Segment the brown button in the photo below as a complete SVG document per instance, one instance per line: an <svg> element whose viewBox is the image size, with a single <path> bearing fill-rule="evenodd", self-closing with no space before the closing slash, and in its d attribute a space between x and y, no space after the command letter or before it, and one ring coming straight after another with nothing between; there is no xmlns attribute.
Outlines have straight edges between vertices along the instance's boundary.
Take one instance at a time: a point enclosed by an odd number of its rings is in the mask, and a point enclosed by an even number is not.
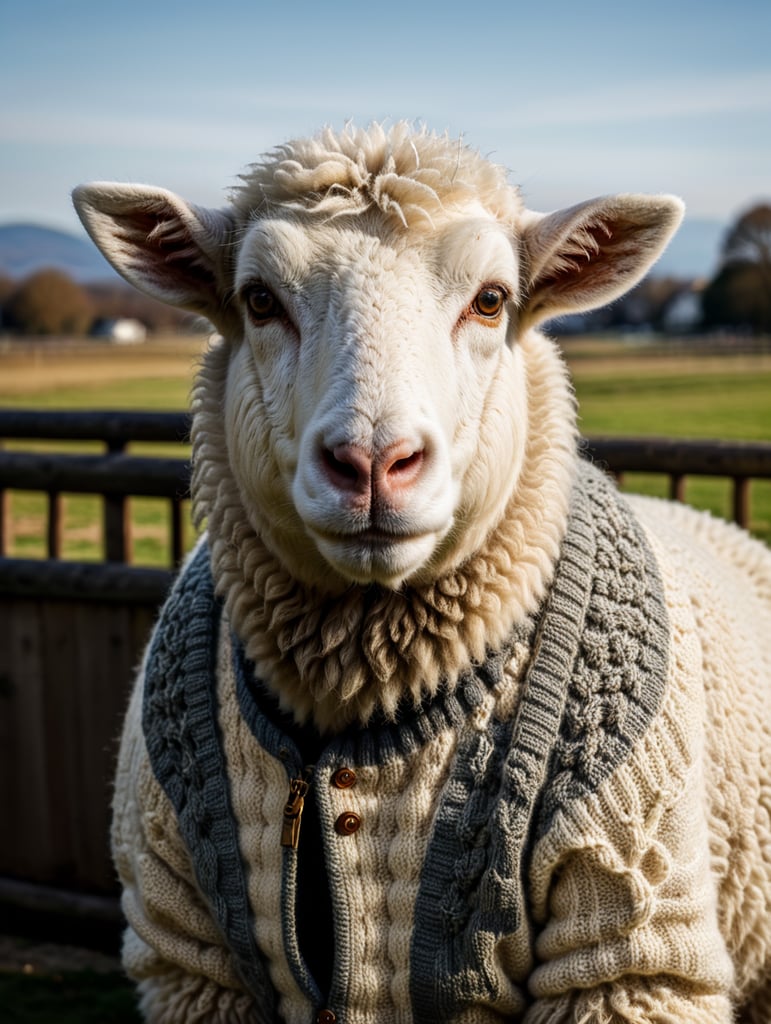
<svg viewBox="0 0 771 1024"><path fill-rule="evenodd" d="M332 1010L327 1009L323 1009L318 1012L316 1019L316 1024L335 1024L336 1020L337 1020L336 1015Z"/></svg>
<svg viewBox="0 0 771 1024"><path fill-rule="evenodd" d="M347 767L343 767L334 773L332 781L334 786L339 789L348 789L356 783L356 774L353 769Z"/></svg>
<svg viewBox="0 0 771 1024"><path fill-rule="evenodd" d="M361 820L356 813L345 811L337 819L335 823L335 829L337 833L344 836L353 834L361 827Z"/></svg>

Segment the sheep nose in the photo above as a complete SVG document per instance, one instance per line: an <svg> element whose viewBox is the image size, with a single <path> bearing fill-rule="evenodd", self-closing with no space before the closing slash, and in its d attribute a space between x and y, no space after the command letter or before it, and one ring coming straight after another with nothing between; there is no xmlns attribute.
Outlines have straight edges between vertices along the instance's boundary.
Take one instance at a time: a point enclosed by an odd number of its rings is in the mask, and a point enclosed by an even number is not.
<svg viewBox="0 0 771 1024"><path fill-rule="evenodd" d="M407 440L401 440L373 454L357 445L345 444L322 450L322 459L326 476L335 488L355 496L366 496L374 500L395 501L401 492L408 490L419 478L425 459L425 451Z"/></svg>

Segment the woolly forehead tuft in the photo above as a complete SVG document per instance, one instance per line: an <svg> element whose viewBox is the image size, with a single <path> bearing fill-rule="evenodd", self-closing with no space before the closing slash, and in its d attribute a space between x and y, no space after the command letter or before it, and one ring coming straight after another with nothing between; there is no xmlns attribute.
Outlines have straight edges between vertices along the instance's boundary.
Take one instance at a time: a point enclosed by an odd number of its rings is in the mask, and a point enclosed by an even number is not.
<svg viewBox="0 0 771 1024"><path fill-rule="evenodd" d="M412 126L409 122L399 122L388 129L377 123L361 129L349 125L340 133L326 127L312 138L294 140L277 147L245 172L229 197L240 220L247 221L274 204L323 212L331 216L363 212L374 207L394 216L406 226L431 221L434 215L475 200L502 222L514 223L523 206L518 190L508 183L505 168L487 161L460 140Z"/></svg>

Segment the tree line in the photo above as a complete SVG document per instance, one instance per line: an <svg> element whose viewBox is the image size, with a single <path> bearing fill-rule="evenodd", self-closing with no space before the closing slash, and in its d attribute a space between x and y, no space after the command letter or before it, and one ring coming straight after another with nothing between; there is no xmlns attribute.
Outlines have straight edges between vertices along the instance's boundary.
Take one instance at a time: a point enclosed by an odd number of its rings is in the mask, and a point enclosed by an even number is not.
<svg viewBox="0 0 771 1024"><path fill-rule="evenodd" d="M80 286L61 270L49 269L39 271L19 282L0 276L0 328L8 332L26 335L84 335L90 333L99 321L127 318L139 320L149 331L191 329L194 322L190 316L154 300L119 282ZM701 292L701 320L693 325L694 329L709 330L728 328L759 334L771 334L771 203L758 203L740 215L727 232L721 248L718 270ZM592 328L615 328L643 324L659 328L666 327L666 312L688 282L652 276L617 304L592 315Z"/></svg>
<svg viewBox="0 0 771 1024"><path fill-rule="evenodd" d="M150 331L159 331L191 329L195 324L191 316L155 300L133 288L118 281L79 285L61 270L50 268L37 271L19 281L0 275L0 328L10 334L53 336L84 336L90 334L102 322L126 318L138 320Z"/></svg>

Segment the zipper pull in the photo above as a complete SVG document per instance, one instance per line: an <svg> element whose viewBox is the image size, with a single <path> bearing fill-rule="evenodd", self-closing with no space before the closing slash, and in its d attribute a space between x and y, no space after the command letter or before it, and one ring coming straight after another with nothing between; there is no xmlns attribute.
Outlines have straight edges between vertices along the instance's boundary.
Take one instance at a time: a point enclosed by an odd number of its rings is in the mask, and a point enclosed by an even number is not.
<svg viewBox="0 0 771 1024"><path fill-rule="evenodd" d="M305 798L309 789L314 767L310 766L304 769L303 777L295 778L290 780L290 790L288 799L284 807L281 837L281 846L297 850L298 846L301 822Z"/></svg>

